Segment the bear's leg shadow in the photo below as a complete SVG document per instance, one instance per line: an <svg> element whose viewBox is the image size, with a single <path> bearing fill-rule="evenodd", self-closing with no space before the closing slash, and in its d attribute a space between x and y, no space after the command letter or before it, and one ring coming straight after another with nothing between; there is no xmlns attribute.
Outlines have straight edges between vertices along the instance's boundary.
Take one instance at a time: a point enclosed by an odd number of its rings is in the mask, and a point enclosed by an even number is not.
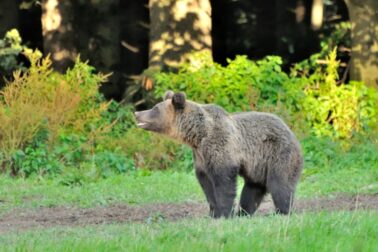
<svg viewBox="0 0 378 252"><path fill-rule="evenodd" d="M256 184L248 183L246 180L241 194L240 203L240 208L239 214L240 216L247 215L251 215L256 211L260 204L266 192L266 188L262 186Z"/></svg>
<svg viewBox="0 0 378 252"><path fill-rule="evenodd" d="M289 214L291 210L293 205L294 195L294 190L292 186L286 181L284 179L277 176L272 176L268 178L268 189L272 196L273 201L276 208L276 213L283 214Z"/></svg>
<svg viewBox="0 0 378 252"><path fill-rule="evenodd" d="M221 168L218 170L224 173L218 174L213 174L214 189L215 193L216 201L216 206L214 210L214 217L217 218L224 217L228 218L231 214L235 197L236 197L236 190L237 174L233 171L237 171L237 169L224 170Z"/></svg>
<svg viewBox="0 0 378 252"><path fill-rule="evenodd" d="M196 176L204 192L208 203L209 203L210 211L210 216L212 217L214 216L214 212L216 205L216 200L213 185L212 181L210 180L208 176L205 172L198 169L196 169Z"/></svg>

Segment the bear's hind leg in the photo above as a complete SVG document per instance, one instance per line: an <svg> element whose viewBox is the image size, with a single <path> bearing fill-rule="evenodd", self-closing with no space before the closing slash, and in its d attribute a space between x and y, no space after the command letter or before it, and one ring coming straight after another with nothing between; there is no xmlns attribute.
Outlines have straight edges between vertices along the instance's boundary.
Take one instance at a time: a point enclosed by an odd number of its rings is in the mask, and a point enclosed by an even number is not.
<svg viewBox="0 0 378 252"><path fill-rule="evenodd" d="M269 179L268 188L269 192L271 193L274 204L276 208L276 213L283 214L289 214L292 208L293 204L294 194L294 190L287 182L285 183L282 179L278 178L272 178L274 179Z"/></svg>
<svg viewBox="0 0 378 252"><path fill-rule="evenodd" d="M256 211L260 204L266 192L266 188L258 185L245 182L245 184L242 191L240 201L240 208L239 214L240 216L247 215L251 215Z"/></svg>

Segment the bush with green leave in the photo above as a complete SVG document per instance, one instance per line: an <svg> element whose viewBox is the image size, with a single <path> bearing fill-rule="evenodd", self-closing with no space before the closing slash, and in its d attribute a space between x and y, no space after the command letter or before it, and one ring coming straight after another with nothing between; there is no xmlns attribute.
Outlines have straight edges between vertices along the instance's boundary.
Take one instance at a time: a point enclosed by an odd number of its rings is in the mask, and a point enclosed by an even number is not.
<svg viewBox="0 0 378 252"><path fill-rule="evenodd" d="M340 83L337 71L339 63L336 59L336 48L325 59L326 65L316 65L310 73L303 71L297 66L295 71L290 76L281 70L282 59L275 56L269 56L256 62L249 60L244 56L238 56L233 60L228 60L228 65L224 67L212 61L210 55L194 53L190 61L180 68L178 73L168 73L160 72L155 75L156 83L155 93L157 97L161 97L166 90L185 91L188 97L202 103L216 103L230 112L254 110L263 110L279 114L290 124L294 122L303 120L307 124L302 126L310 129L315 134L319 136L329 136L337 139L348 138L355 132L363 130L365 126L374 126L377 122L378 111L377 100L378 95L376 90L370 89L360 82L352 81L346 84Z"/></svg>
<svg viewBox="0 0 378 252"><path fill-rule="evenodd" d="M51 62L49 58L42 59L40 52L25 52L31 63L30 68L23 73L17 70L14 74L14 79L7 84L0 93L0 161L3 172L9 172L15 175L19 173L26 176L33 174L49 174L60 173L63 167L68 166L73 167L90 166L86 164L94 164L99 176L108 176L110 169L114 172L123 172L134 168L132 160L125 157L120 150L107 148L112 139L119 137L132 123L132 118L131 108L122 106L114 102L106 102L98 92L99 85L107 78L103 74L94 74L94 68L77 58L75 65L64 74L54 72L51 68Z"/></svg>
<svg viewBox="0 0 378 252"><path fill-rule="evenodd" d="M375 127L377 123L378 111L378 93L375 89L369 88L361 82L351 81L346 84L340 83L338 73L339 62L336 58L336 48L325 58L326 66L320 65L314 69L312 74L306 75L304 74L291 76L291 82L285 84L286 90L290 90L290 92L300 94L296 96L294 103L305 116L309 125L315 134L319 136L329 136L338 139L350 138L354 132L360 132L366 127Z"/></svg>
<svg viewBox="0 0 378 252"><path fill-rule="evenodd" d="M166 90L185 91L188 97L195 98L196 101L204 103L215 103L223 107L230 112L239 111L245 111L254 109L259 105L266 102L274 104L278 101L282 90L282 84L289 78L281 69L282 61L280 57L274 56L269 56L261 60L256 62L248 60L246 56L238 56L233 60L228 60L228 65L224 67L217 63L213 62L210 54L206 53L193 53L188 63L183 64L178 73L168 73L160 72L155 75L156 84L155 89L156 95L161 97Z"/></svg>

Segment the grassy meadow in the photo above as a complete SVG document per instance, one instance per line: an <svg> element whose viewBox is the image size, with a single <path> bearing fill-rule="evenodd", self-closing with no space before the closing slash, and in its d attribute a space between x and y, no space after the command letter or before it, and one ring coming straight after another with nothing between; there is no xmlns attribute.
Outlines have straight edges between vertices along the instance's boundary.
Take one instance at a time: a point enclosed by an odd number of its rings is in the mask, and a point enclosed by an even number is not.
<svg viewBox="0 0 378 252"><path fill-rule="evenodd" d="M0 235L0 251L154 251L378 251L378 212L374 210L357 210L351 211L297 213L290 216L273 215L216 220L204 216L196 219L183 219L171 222L163 218L152 221L146 220L141 222L119 223L70 227L59 226L29 230L7 232ZM187 172L170 170L149 172L142 170L76 185L66 186L59 177L45 177L13 178L5 176L0 177L0 216L10 212L15 209L35 209L37 212L39 207L47 207L66 206L84 208L117 204L125 204L137 206L158 203L205 202L204 197L192 171ZM331 197L340 194L378 194L378 176L376 143L367 144L357 144L346 152L338 150L332 154L333 158L327 161L329 167L317 167L321 163L309 162L298 187L297 198ZM242 184L241 180L237 189L240 191ZM306 153L307 158L312 154ZM303 143L306 151L307 145Z"/></svg>

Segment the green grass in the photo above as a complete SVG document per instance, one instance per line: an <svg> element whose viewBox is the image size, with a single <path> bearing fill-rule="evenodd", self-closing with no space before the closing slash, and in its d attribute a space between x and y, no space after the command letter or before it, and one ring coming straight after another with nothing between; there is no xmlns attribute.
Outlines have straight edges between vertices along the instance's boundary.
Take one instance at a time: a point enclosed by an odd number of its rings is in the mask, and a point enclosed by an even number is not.
<svg viewBox="0 0 378 252"><path fill-rule="evenodd" d="M153 172L146 175L139 173L114 176L91 183L84 183L83 185L69 186L61 185L57 179L47 179L35 178L24 179L20 178L16 179L7 177L0 177L0 214L13 208L33 208L43 206L51 207L52 206L64 205L82 207L88 207L102 205L107 205L117 203L138 204L160 202L173 202L197 200L204 200L204 197L198 184L193 174L170 172Z"/></svg>
<svg viewBox="0 0 378 252"><path fill-rule="evenodd" d="M88 182L81 185L66 186L61 184L59 180L55 179L32 178L26 179L0 176L0 214L15 207L22 208L33 208L43 206L47 207L64 205L82 207L88 207L118 203L137 204L164 202L204 201L205 199L200 187L193 173L177 172L152 172L145 175L140 175L143 173L127 174L114 176L94 182ZM298 186L297 197L302 198L321 196L328 196L341 193L354 194L378 193L378 169L374 168L368 169L358 169L352 164L342 169L333 169L332 167L308 174L305 172L301 181ZM240 180L238 191L240 192L242 184Z"/></svg>
<svg viewBox="0 0 378 252"><path fill-rule="evenodd" d="M298 185L297 196L306 198L318 196L331 196L337 194L344 193L352 195L361 194L374 194L378 193L378 169L364 170L349 168L350 169L336 170L331 170L307 176L306 175Z"/></svg>
<svg viewBox="0 0 378 252"><path fill-rule="evenodd" d="M0 214L15 208L33 208L43 206L47 207L64 205L69 206L88 207L118 203L137 204L164 202L204 201L205 199L200 187L193 173L175 172L153 172L147 176L128 174L115 176L90 183L84 183L83 185L67 186L60 184L58 180L54 179L17 179L6 177L0 177ZM354 194L369 193L378 193L378 169L362 170L353 169L331 170L305 176L299 184L297 193L297 197L304 198L342 193ZM242 181L239 182L239 192L242 186Z"/></svg>
<svg viewBox="0 0 378 252"><path fill-rule="evenodd" d="M37 230L20 233L7 234L0 237L1 251L292 251L378 251L378 212L360 212L338 212L330 213L326 212L287 216L278 216L274 215L266 217L244 218L239 218L228 220L212 220L207 218L192 220L184 220L179 222L135 223L131 223L120 225L110 225L90 226L82 228L66 228L62 227L44 230Z"/></svg>

